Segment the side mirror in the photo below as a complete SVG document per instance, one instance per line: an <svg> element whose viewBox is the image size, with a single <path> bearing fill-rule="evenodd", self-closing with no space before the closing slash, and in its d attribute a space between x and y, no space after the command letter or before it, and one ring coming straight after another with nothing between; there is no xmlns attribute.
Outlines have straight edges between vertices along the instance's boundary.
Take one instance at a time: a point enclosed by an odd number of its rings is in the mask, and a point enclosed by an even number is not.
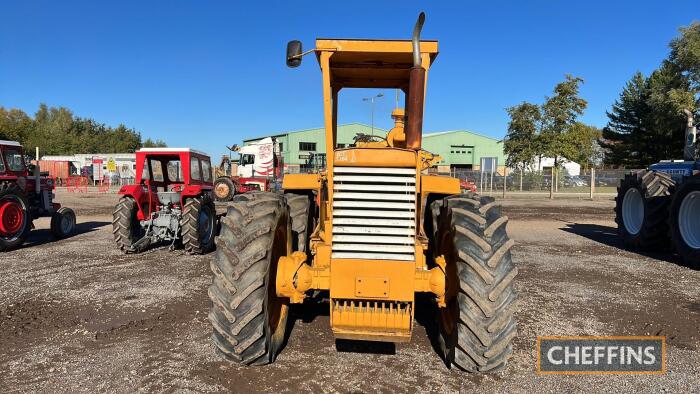
<svg viewBox="0 0 700 394"><path fill-rule="evenodd" d="M302 60L301 56L302 52L302 42L297 40L293 40L288 42L287 46L286 57L286 63L288 67L293 68L297 67L301 64Z"/></svg>

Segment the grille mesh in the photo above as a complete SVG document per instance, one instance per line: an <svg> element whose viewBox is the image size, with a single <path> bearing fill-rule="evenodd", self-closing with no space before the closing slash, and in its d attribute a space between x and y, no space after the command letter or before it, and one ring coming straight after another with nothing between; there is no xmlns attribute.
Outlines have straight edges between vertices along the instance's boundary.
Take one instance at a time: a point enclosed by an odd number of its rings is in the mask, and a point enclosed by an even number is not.
<svg viewBox="0 0 700 394"><path fill-rule="evenodd" d="M416 172L413 168L369 167L335 167L333 181L333 217L332 258L376 259L413 261L415 257L416 209Z"/></svg>

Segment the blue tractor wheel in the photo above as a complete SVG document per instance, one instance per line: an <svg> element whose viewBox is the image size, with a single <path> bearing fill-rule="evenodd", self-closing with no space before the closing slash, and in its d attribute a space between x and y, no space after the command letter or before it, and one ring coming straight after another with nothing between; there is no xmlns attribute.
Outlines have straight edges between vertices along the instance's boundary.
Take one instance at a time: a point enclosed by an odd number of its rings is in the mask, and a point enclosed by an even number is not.
<svg viewBox="0 0 700 394"><path fill-rule="evenodd" d="M671 236L674 247L685 264L696 269L700 269L700 173L695 170L692 176L686 177L675 193L670 207L669 224Z"/></svg>
<svg viewBox="0 0 700 394"><path fill-rule="evenodd" d="M668 216L668 207L670 203L672 190L675 184L672 178L666 173L650 170L644 170L635 173L627 174L618 187L618 194L616 198L616 222L618 226L618 232L623 238L626 246L640 250L658 249L669 245L668 228L667 222Z"/></svg>

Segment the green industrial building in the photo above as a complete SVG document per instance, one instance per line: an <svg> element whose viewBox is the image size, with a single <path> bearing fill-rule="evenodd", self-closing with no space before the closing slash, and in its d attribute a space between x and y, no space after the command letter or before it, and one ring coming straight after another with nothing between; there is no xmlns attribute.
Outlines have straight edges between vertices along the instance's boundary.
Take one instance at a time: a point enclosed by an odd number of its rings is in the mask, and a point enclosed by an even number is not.
<svg viewBox="0 0 700 394"><path fill-rule="evenodd" d="M438 172L449 172L451 168L479 170L482 158L496 158L499 171L505 164L502 141L463 130L455 130L434 133L424 133L423 138L423 148L443 158L438 164ZM288 172L297 172L300 167L305 164L310 156L325 153L325 132L324 127L300 130L290 131L243 140L244 145L250 144L267 137L274 137L278 143ZM338 125L338 148L351 146L354 142L354 138L358 133L385 136L388 131L359 123Z"/></svg>

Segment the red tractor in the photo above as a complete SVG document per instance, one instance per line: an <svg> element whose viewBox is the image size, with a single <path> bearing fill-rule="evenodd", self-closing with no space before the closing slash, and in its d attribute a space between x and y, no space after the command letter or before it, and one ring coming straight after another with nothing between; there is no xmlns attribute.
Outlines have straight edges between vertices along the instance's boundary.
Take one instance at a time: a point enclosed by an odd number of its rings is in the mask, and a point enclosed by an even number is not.
<svg viewBox="0 0 700 394"><path fill-rule="evenodd" d="M203 254L213 250L217 224L217 217L212 196L213 184L211 162L208 155L188 148L145 148L136 152L136 173L135 184L121 187L119 192L122 196L113 214L113 232L116 242L120 249L126 253L140 252L153 244L170 241L172 250L178 242L189 254Z"/></svg>
<svg viewBox="0 0 700 394"><path fill-rule="evenodd" d="M462 192L463 193L470 192L474 193L477 193L477 187L475 183L473 181L465 179L460 179L460 188Z"/></svg>
<svg viewBox="0 0 700 394"><path fill-rule="evenodd" d="M23 150L18 142L0 140L0 252L17 248L23 244L33 226L33 220L42 217L51 217L51 231L56 239L64 238L75 231L76 217L72 210L53 202L55 185L54 180L49 177L41 175L39 167L34 167L32 175L26 165Z"/></svg>
<svg viewBox="0 0 700 394"><path fill-rule="evenodd" d="M217 201L226 202L231 201L235 195L253 191L274 191L274 187L277 181L281 179L281 175L284 165L278 142L273 137L266 137L261 140L242 147L235 145L227 148L231 151L239 153L240 158L237 166L233 167L228 157L224 156L220 165L215 183L214 194Z"/></svg>

